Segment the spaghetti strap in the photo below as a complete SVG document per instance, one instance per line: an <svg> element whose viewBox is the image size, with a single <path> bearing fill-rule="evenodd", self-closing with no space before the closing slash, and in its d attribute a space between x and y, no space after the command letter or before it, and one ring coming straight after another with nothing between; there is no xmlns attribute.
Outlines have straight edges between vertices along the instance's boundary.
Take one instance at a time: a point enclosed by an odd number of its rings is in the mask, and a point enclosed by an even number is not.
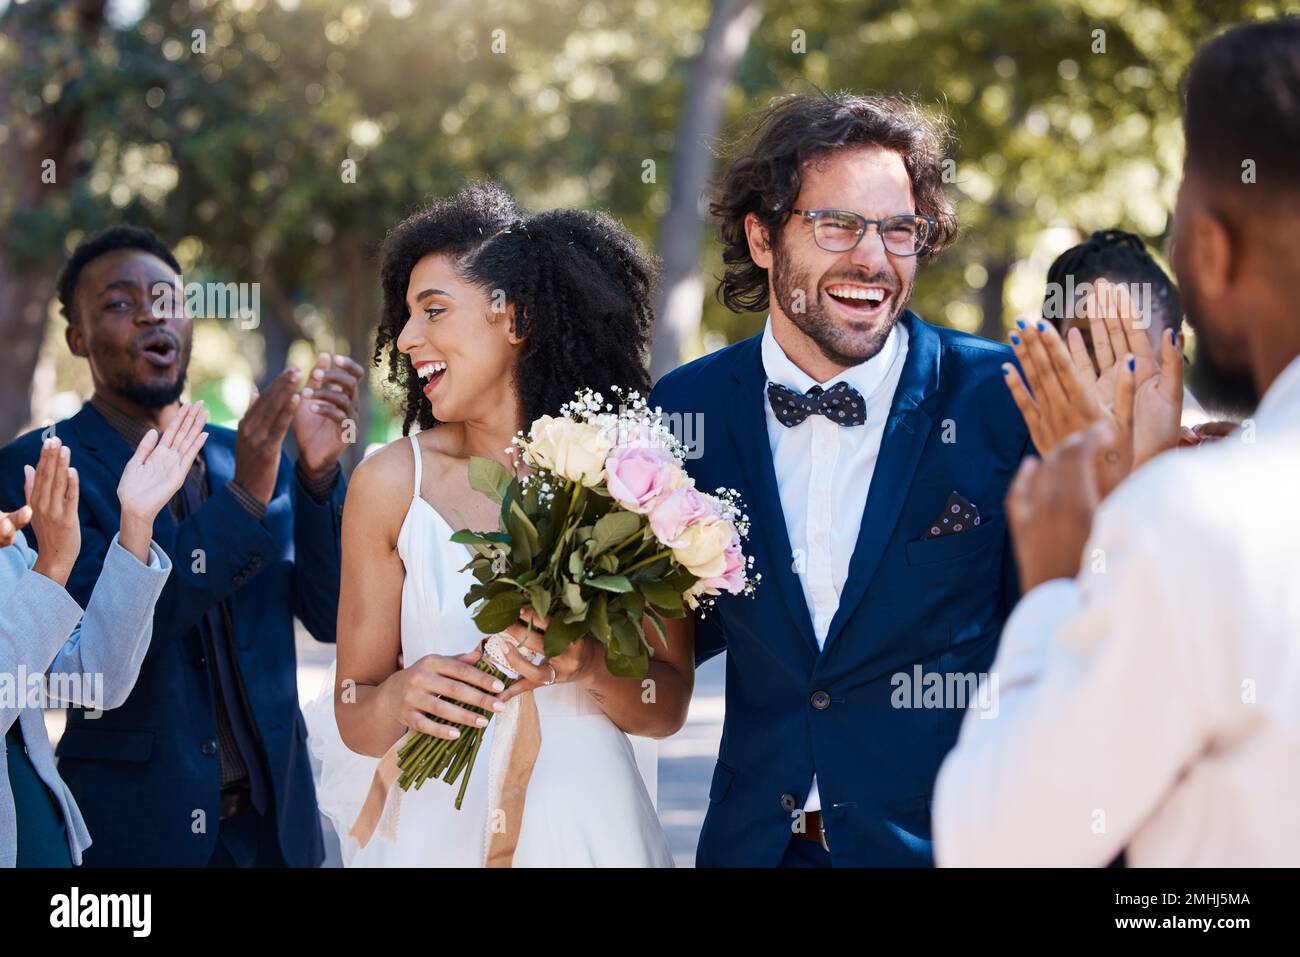
<svg viewBox="0 0 1300 957"><path fill-rule="evenodd" d="M420 447L418 443L417 434L411 434L409 437L413 449L414 465L414 483L413 498L421 498L422 475L421 452Z"/></svg>

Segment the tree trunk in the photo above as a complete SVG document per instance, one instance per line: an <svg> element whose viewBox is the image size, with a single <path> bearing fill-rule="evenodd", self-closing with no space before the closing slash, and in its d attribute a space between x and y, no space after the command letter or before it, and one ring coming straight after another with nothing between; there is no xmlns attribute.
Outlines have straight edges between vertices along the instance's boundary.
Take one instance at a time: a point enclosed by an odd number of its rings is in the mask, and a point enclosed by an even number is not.
<svg viewBox="0 0 1300 957"><path fill-rule="evenodd" d="M1004 323L1004 297L1006 285L1012 263L1009 255L1000 251L991 251L983 263L987 273L987 280L981 292L982 317L978 335L1000 342L1005 339L1006 329Z"/></svg>
<svg viewBox="0 0 1300 957"><path fill-rule="evenodd" d="M59 250L23 249L23 237L14 224L35 216L57 196L66 192L75 172L82 122L82 110L61 100L32 115L13 114L10 135L0 148L6 195L0 201L4 221L0 225L0 323L3 330L5 360L0 371L0 443L7 442L31 423L31 386L47 324L48 307L53 295ZM19 63L0 75L0 102L6 111L15 106L16 78L23 74L44 75L52 34L73 31L67 40L77 47L76 55L84 58L104 24L105 0L74 0L62 3L35 3L9 9L5 21L13 46L19 51ZM48 161L53 161L54 182L42 181ZM70 18L63 14L68 7L76 13Z"/></svg>
<svg viewBox="0 0 1300 957"><path fill-rule="evenodd" d="M375 304L378 300L372 275L365 265L372 260L358 244L354 243L342 251L345 274L343 303L344 335L347 341L347 351L365 370L370 368L369 356L373 346ZM345 449L342 459L343 468L348 475L365 455L371 420L371 396L367 378L361 382L358 392L358 418L355 429L355 441Z"/></svg>
<svg viewBox="0 0 1300 957"><path fill-rule="evenodd" d="M703 307L703 281L698 272L705 209L703 199L713 168L712 142L720 125L725 91L762 15L760 0L715 0L701 51L692 69L685 91L683 109L677 132L670 207L661 225L658 246L663 265L655 312L657 318L651 365L652 382L679 364L683 345L698 333Z"/></svg>

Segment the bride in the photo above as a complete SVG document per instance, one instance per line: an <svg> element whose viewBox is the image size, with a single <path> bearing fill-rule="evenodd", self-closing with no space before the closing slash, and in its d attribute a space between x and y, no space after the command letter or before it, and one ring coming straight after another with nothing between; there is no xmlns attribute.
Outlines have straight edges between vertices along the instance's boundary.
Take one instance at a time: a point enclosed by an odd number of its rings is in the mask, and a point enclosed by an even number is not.
<svg viewBox="0 0 1300 957"><path fill-rule="evenodd" d="M449 538L456 529L497 530L498 505L468 486L468 459L480 455L509 464L511 437L542 414L553 414L583 386L607 392L614 385L649 393L644 361L651 322L652 267L624 229L603 214L561 210L520 219L508 194L491 184L472 186L399 224L386 240L382 270L384 312L375 355L388 351L389 378L405 390L405 437L368 456L351 480L343 518L343 556L336 671L332 696L309 709L314 749L322 763L320 805L336 822L349 866L483 866L502 819L492 787L507 759L493 736L531 692L541 740L512 839L514 866L672 866L670 851L627 735L665 737L682 727L693 684L693 631L689 620L675 620L644 681L610 676L601 646L592 636L579 640L561 657L542 661L539 641L520 623L506 632L529 656L508 648L509 664L522 678L504 692L473 666L482 637L463 602L474 577L461 570L472 555ZM461 810L454 806L456 790L438 779L388 798L382 826L360 849L347 837L381 757L410 729L449 738L460 734L430 714L464 725L485 721L460 703L494 711Z"/></svg>

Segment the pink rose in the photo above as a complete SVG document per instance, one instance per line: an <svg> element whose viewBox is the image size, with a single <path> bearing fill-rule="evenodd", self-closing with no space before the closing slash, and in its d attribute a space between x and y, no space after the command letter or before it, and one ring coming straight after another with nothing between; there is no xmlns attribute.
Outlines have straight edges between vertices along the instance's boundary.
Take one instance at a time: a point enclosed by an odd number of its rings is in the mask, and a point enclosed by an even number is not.
<svg viewBox="0 0 1300 957"><path fill-rule="evenodd" d="M669 491L658 500L649 514L651 528L658 541L671 548L681 537L688 527L715 516L715 511L711 502L693 487L687 486Z"/></svg>
<svg viewBox="0 0 1300 957"><path fill-rule="evenodd" d="M707 580L703 583L706 588L712 590L724 590L731 594L738 594L744 589L746 560L741 549L737 543L727 547L724 553L725 566L721 576Z"/></svg>
<svg viewBox="0 0 1300 957"><path fill-rule="evenodd" d="M684 484L684 476L674 457L664 450L640 447L618 446L611 452L606 462L607 486L612 497L626 509L638 514L647 514L663 494Z"/></svg>

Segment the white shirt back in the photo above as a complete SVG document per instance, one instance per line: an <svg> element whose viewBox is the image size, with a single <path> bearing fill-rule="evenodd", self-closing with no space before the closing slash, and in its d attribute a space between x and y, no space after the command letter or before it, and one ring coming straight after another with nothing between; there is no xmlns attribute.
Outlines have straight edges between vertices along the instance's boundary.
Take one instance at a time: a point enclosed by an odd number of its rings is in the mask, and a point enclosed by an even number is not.
<svg viewBox="0 0 1300 957"><path fill-rule="evenodd" d="M1300 861L1300 507L1300 362L1298 357L1282 372L1242 431L1212 444L1166 453L1127 479L1099 508L1078 579L1047 582L1026 595L1007 623L995 665L1001 692L995 717L968 712L959 741L938 776L934 817L935 855L941 865L1104 865L1125 848L1130 866L1293 865Z"/></svg>

